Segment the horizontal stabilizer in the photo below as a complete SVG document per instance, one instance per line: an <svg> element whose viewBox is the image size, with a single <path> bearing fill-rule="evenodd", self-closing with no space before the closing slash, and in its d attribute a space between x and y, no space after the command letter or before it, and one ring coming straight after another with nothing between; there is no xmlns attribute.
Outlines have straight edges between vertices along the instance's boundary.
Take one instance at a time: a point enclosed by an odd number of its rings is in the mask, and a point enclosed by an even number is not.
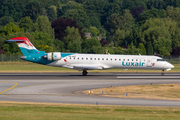
<svg viewBox="0 0 180 120"><path fill-rule="evenodd" d="M9 39L11 40L7 40L7 42L21 42L28 41L29 43L29 39L25 37L17 37L13 38Z"/></svg>
<svg viewBox="0 0 180 120"><path fill-rule="evenodd" d="M5 40L8 42L22 42L27 40L19 40L15 39L17 40Z"/></svg>

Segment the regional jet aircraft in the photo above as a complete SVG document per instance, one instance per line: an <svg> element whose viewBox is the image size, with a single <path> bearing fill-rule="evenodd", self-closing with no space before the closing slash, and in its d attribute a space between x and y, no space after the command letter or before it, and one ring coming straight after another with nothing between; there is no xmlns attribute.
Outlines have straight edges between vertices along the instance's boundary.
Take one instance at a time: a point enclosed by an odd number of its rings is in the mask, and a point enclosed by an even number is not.
<svg viewBox="0 0 180 120"><path fill-rule="evenodd" d="M172 70L170 69L175 67L174 66L161 58L162 57L155 56L135 55L125 55L95 54L87 54L71 53L67 53L55 52L45 53L45 51L40 51L36 49L28 39L29 38L23 37L16 37L6 41L12 42L16 42L18 45L24 56L19 57L24 60L28 61L45 65L60 67L63 67L77 70L82 71L82 75L87 75L87 70L99 70L116 68L127 69L157 69L162 70L161 76L162 75L164 75L164 70Z"/></svg>

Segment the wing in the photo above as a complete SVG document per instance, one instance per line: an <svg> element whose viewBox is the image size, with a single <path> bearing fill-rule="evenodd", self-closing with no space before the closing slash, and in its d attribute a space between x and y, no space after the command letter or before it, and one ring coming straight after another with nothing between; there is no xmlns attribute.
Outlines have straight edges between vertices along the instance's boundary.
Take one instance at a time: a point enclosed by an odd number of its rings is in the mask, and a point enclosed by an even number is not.
<svg viewBox="0 0 180 120"><path fill-rule="evenodd" d="M73 69L80 70L78 71L87 70L100 70L110 68L107 66L96 64L71 64L65 59L64 58L65 65L61 66L63 67Z"/></svg>
<svg viewBox="0 0 180 120"><path fill-rule="evenodd" d="M89 66L91 65L82 65L80 66L74 66L73 70L74 69L79 70L85 70L83 69L88 70L93 70L97 69L100 70L104 69L102 66L94 65Z"/></svg>
<svg viewBox="0 0 180 120"><path fill-rule="evenodd" d="M95 65L79 65L73 64L75 65L72 64L70 65L65 65L61 66L64 67L77 70L81 71L82 70L94 70L96 69L101 70L105 68L103 66Z"/></svg>

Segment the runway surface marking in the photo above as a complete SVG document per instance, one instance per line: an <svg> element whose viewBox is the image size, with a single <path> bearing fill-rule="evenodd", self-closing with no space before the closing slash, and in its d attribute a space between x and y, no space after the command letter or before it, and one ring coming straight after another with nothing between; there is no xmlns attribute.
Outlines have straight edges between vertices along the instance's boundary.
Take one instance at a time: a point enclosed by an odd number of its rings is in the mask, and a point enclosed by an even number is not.
<svg viewBox="0 0 180 120"><path fill-rule="evenodd" d="M140 76L142 77L136 76L117 76L117 78L126 79L133 79L131 78L136 79L180 79L179 75L178 77L176 76Z"/></svg>
<svg viewBox="0 0 180 120"><path fill-rule="evenodd" d="M16 84L15 85L1 92L0 93L1 94L7 91L12 89L19 84L15 83L12 83L12 84ZM7 82L1 82L4 83L9 83Z"/></svg>

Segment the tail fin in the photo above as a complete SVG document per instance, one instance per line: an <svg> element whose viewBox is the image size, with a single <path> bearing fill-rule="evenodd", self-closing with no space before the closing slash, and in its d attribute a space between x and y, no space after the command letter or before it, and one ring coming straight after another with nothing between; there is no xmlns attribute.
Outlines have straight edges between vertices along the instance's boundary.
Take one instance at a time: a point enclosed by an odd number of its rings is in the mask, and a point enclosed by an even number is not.
<svg viewBox="0 0 180 120"><path fill-rule="evenodd" d="M9 40L6 41L11 42L16 42L18 45L20 49L24 56L26 56L30 54L37 53L38 51L32 44L28 39L29 38L23 37L15 37L17 38L12 38Z"/></svg>

